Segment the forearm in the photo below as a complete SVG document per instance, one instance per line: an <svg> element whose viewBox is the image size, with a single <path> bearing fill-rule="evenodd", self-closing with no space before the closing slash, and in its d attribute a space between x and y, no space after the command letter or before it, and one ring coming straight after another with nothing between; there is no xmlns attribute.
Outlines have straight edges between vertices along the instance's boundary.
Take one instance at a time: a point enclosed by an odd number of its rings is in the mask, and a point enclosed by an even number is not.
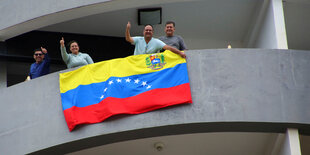
<svg viewBox="0 0 310 155"><path fill-rule="evenodd" d="M167 46L167 50L169 50L177 54L180 54L182 52L177 49L173 47L169 46Z"/></svg>
<svg viewBox="0 0 310 155"><path fill-rule="evenodd" d="M184 53L177 49L173 47L166 45L163 47L163 49L172 51L173 52L179 55L184 58L186 58L186 55Z"/></svg>
<svg viewBox="0 0 310 155"><path fill-rule="evenodd" d="M125 37L126 35L126 41L131 42L129 43L133 43L133 39L131 37L129 28L126 28L126 32Z"/></svg>
<svg viewBox="0 0 310 155"><path fill-rule="evenodd" d="M64 46L60 46L61 54L64 62L67 63L68 59L69 59L69 55L68 54L65 47Z"/></svg>
<svg viewBox="0 0 310 155"><path fill-rule="evenodd" d="M46 54L45 52L44 57L44 63L50 63L50 58L47 52Z"/></svg>

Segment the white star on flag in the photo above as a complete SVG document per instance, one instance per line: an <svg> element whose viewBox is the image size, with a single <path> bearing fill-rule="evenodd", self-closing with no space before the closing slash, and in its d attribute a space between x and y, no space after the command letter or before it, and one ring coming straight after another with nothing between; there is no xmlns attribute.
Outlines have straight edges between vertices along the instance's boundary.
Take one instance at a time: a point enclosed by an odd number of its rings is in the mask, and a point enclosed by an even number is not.
<svg viewBox="0 0 310 155"><path fill-rule="evenodd" d="M113 80L110 80L109 83L109 85L113 84Z"/></svg>
<svg viewBox="0 0 310 155"><path fill-rule="evenodd" d="M138 79L134 80L135 82L133 83L137 84L141 81Z"/></svg>
<svg viewBox="0 0 310 155"><path fill-rule="evenodd" d="M141 85L145 86L146 84L147 86L147 82L145 81L143 81Z"/></svg>
<svg viewBox="0 0 310 155"><path fill-rule="evenodd" d="M108 88L106 88L105 87L104 92L106 92Z"/></svg>
<svg viewBox="0 0 310 155"><path fill-rule="evenodd" d="M127 78L126 81L127 82L131 82L131 79Z"/></svg>
<svg viewBox="0 0 310 155"><path fill-rule="evenodd" d="M148 85L146 89L150 89L151 87L151 85Z"/></svg>
<svg viewBox="0 0 310 155"><path fill-rule="evenodd" d="M121 79L117 79L117 81L119 84L122 80Z"/></svg>
<svg viewBox="0 0 310 155"><path fill-rule="evenodd" d="M102 99L104 98L104 95L103 95L99 98Z"/></svg>

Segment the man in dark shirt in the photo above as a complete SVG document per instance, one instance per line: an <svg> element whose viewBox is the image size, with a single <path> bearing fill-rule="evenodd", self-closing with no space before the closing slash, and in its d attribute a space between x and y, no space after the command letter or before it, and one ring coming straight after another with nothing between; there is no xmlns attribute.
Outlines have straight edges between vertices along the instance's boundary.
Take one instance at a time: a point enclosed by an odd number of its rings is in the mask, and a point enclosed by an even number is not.
<svg viewBox="0 0 310 155"><path fill-rule="evenodd" d="M175 23L172 21L168 21L167 23L166 21L165 30L166 36L161 36L159 39L168 45L178 49L181 51L187 50L187 46L186 46L182 37L177 35L174 35L175 27Z"/></svg>
<svg viewBox="0 0 310 155"><path fill-rule="evenodd" d="M47 74L50 72L50 60L46 49L42 47L40 48L42 49L35 49L34 52L34 56L33 56L36 62L32 64L30 68L30 72L27 78L27 80L33 79Z"/></svg>

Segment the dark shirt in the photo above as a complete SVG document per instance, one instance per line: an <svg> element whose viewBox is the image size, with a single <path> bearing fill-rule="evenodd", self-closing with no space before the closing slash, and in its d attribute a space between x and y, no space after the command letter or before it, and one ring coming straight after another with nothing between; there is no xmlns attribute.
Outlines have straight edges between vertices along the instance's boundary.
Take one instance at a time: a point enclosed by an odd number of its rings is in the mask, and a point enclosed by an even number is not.
<svg viewBox="0 0 310 155"><path fill-rule="evenodd" d="M36 62L32 64L30 68L30 72L29 75L31 79L33 79L44 75L49 74L50 70L50 60L48 54L46 53L44 57L44 60L40 63L36 63Z"/></svg>
<svg viewBox="0 0 310 155"><path fill-rule="evenodd" d="M187 47L182 37L177 35L176 35L169 37L165 36L161 36L159 39L168 45L173 47L182 51L185 50L187 50Z"/></svg>

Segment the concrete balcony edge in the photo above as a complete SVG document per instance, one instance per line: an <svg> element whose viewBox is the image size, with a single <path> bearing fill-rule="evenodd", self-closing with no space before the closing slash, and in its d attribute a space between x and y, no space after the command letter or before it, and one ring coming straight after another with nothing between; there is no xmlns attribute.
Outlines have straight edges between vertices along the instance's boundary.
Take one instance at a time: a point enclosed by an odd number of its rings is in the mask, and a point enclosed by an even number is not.
<svg viewBox="0 0 310 155"><path fill-rule="evenodd" d="M137 115L124 115L112 117L101 123L80 126L72 132L68 131L62 111L58 80L59 72L26 82L4 89L0 89L1 106L0 115L1 124L0 131L0 149L6 154L23 154L27 153L40 154L67 153L96 146L129 140L158 136L208 132L269 132L284 133L287 128L298 128L301 134L309 134L310 122L310 99L309 95L310 89L310 51L266 49L209 49L207 50L193 50L187 51L187 64L193 100L193 104L175 106Z"/></svg>

